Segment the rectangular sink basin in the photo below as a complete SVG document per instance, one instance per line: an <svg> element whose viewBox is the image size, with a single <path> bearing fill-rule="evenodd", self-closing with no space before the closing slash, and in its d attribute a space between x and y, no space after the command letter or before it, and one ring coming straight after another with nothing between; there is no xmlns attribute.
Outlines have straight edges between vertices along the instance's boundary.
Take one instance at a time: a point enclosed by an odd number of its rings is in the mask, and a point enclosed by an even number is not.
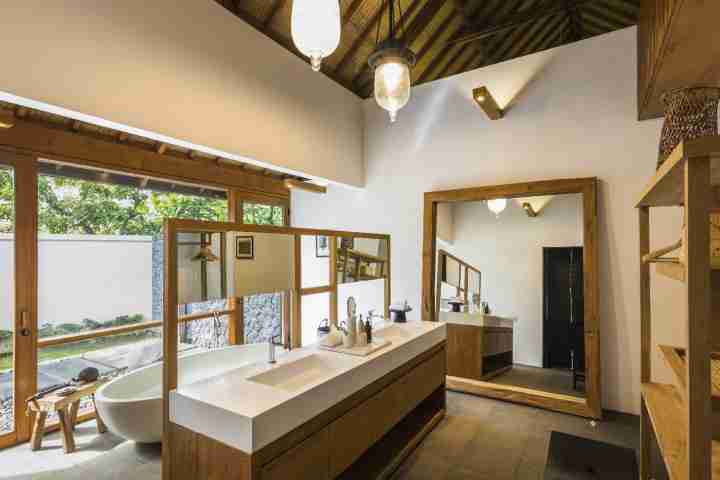
<svg viewBox="0 0 720 480"><path fill-rule="evenodd" d="M384 328L377 330L375 333L376 336L381 338L390 340L394 339L399 340L411 337L413 335L404 329L396 325L391 325Z"/></svg>
<svg viewBox="0 0 720 480"><path fill-rule="evenodd" d="M340 359L334 358L329 358L316 354L312 354L287 363L278 365L272 369L248 378L249 381L281 389L290 392L295 392L315 383L329 378L342 369L343 363Z"/></svg>

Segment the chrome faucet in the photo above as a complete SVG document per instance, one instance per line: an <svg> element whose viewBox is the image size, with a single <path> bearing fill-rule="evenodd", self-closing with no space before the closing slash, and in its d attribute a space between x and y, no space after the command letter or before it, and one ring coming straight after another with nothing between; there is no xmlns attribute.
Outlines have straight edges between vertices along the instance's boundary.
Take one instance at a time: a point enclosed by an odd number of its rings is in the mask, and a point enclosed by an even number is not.
<svg viewBox="0 0 720 480"><path fill-rule="evenodd" d="M268 340L268 363L272 364L276 363L276 356L275 347L278 346L284 347L284 344L281 340L280 342L281 336L279 335L275 336L270 336ZM288 342L288 350L291 350L290 342Z"/></svg>

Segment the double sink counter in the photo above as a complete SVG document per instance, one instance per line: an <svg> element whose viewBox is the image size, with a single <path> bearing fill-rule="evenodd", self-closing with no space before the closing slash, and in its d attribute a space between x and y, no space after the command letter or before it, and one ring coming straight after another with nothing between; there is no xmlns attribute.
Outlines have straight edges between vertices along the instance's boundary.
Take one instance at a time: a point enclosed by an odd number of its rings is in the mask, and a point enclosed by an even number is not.
<svg viewBox="0 0 720 480"><path fill-rule="evenodd" d="M312 421L322 426L318 419L345 401L378 383L377 392L368 392L368 402L390 387L391 383L380 385L384 378L391 377L408 364L407 372L391 381L406 383L404 388L422 390L421 398L407 408L396 404L402 402L402 395L393 394L392 405L385 406L378 404L379 408L395 409L405 415L433 392L440 389L438 385L428 383L433 390L426 392L420 379L413 380L412 371L422 368L419 358L430 355L431 351L441 348L443 357L446 337L445 323L416 321L403 324L386 323L376 328L374 335L390 341L390 345L365 357L357 357L320 349L315 345L294 350L279 356L275 365L264 362L245 366L218 376L180 387L170 392L170 419L171 423L250 456L279 441ZM444 380L445 368L444 357L442 363L434 362L432 371L437 370L443 389L442 409L444 413ZM358 400L351 407L359 408L364 405ZM385 432L394 425L389 425L381 430ZM266 475L257 478L271 478Z"/></svg>

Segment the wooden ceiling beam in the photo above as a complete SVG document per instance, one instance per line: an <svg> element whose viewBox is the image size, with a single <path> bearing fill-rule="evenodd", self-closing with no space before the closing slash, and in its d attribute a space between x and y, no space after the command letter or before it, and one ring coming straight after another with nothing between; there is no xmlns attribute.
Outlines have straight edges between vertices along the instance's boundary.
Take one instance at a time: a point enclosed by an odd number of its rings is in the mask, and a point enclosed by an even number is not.
<svg viewBox="0 0 720 480"><path fill-rule="evenodd" d="M490 38L486 51L490 52L489 54L480 59L482 61L476 67L482 67L496 63L502 58L500 54L512 41L515 31L517 27L514 27L508 31L508 35L502 36L497 36ZM517 2L511 10L506 11L502 16L498 15L495 15L492 20L497 23L504 23L507 19L518 16L520 8L524 2ZM530 5L534 10L539 4L542 5L541 0L536 0L535 4Z"/></svg>
<svg viewBox="0 0 720 480"><path fill-rule="evenodd" d="M18 119L14 127L10 129L0 129L0 148L42 157L61 162L136 175L163 178L176 181L195 184L199 183L222 188L237 188L280 195L287 195L287 190L281 180L252 174L229 166L218 166L200 159L192 160L178 156L160 155L155 151L125 143L117 143L110 137L101 139L89 134L77 133L64 129Z"/></svg>
<svg viewBox="0 0 720 480"><path fill-rule="evenodd" d="M465 57L473 57L475 54L475 49L473 48L473 44L465 44L447 63L444 68L440 71L436 77L436 79L445 78L450 72L454 71L452 67L461 60ZM463 61L459 64L464 64L467 58Z"/></svg>
<svg viewBox="0 0 720 480"><path fill-rule="evenodd" d="M353 0L351 4L348 7L343 15L342 23L343 27L349 23L354 15L355 15L365 0Z"/></svg>
<svg viewBox="0 0 720 480"><path fill-rule="evenodd" d="M450 40L450 44L472 42L512 30L518 27L523 26L549 16L555 15L559 13L564 13L568 10L566 0L550 0L546 2L545 6L531 9L526 9L526 11L519 13L512 18L507 19L499 24L493 24L477 26L471 31L462 33ZM574 4L579 7L597 0L575 0Z"/></svg>
<svg viewBox="0 0 720 480"><path fill-rule="evenodd" d="M572 34L573 39L577 41L582 39L586 37L585 26L584 28L583 18L582 14L579 8L572 0L566 0L568 15L570 22L570 26Z"/></svg>
<svg viewBox="0 0 720 480"><path fill-rule="evenodd" d="M637 18L633 19L632 17L619 13L616 9L606 7L604 8L598 4L590 3L584 6L585 11L597 17L601 17L617 27L615 28L628 26L637 22Z"/></svg>
<svg viewBox="0 0 720 480"><path fill-rule="evenodd" d="M263 29L265 30L269 28L274 19L277 14L286 4L286 0L276 0L271 9L269 13L263 22Z"/></svg>
<svg viewBox="0 0 720 480"><path fill-rule="evenodd" d="M334 75L340 76L347 63L353 58L360 47L367 37L376 28L378 20L380 21L382 12L384 11L383 6L384 2L381 1L379 7L368 21L360 34L355 39L347 51L343 54L333 70ZM352 82L348 82L349 86Z"/></svg>
<svg viewBox="0 0 720 480"><path fill-rule="evenodd" d="M560 14L553 17L547 18L543 21L537 22L521 33L516 40L510 43L509 47L505 49L499 57L504 60L515 58L528 52L528 54L532 50L527 50L530 44L533 43L533 39L540 37L548 31L553 29L553 25L558 25L558 18L562 19L564 15Z"/></svg>
<svg viewBox="0 0 720 480"><path fill-rule="evenodd" d="M589 30L595 35L605 33L609 30L609 26L605 25L602 23L597 21L596 18L589 15L585 15L584 20Z"/></svg>
<svg viewBox="0 0 720 480"><path fill-rule="evenodd" d="M416 83L417 84L425 83L427 81L431 81L436 77L432 77L432 73L446 60L447 60L448 56L455 55L458 51L462 49L463 45L461 44L454 44L448 46L443 55L436 55L422 73L418 77Z"/></svg>

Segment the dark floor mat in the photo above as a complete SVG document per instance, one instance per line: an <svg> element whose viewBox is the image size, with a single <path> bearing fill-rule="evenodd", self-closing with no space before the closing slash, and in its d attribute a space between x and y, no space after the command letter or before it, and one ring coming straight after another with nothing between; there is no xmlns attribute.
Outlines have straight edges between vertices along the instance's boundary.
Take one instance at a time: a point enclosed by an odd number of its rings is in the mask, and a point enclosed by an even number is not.
<svg viewBox="0 0 720 480"><path fill-rule="evenodd" d="M551 435L544 480L635 480L639 477L635 450L553 431Z"/></svg>

